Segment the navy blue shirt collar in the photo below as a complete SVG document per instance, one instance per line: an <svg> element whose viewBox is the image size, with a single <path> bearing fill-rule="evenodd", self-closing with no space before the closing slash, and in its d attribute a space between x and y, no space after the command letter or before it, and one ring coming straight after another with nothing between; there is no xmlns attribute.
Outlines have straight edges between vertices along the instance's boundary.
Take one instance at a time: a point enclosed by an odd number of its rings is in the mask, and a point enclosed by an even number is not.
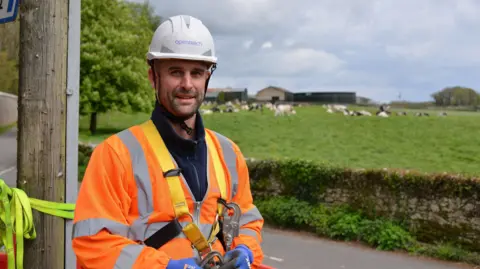
<svg viewBox="0 0 480 269"><path fill-rule="evenodd" d="M194 139L185 139L177 134L172 125L165 114L170 113L162 106L160 106L156 101L155 107L150 118L155 125L166 145L168 149L180 155L185 155L185 153L193 153L197 147L198 143L204 143L205 139L205 132L203 122L200 113L197 112L194 131L195 133Z"/></svg>

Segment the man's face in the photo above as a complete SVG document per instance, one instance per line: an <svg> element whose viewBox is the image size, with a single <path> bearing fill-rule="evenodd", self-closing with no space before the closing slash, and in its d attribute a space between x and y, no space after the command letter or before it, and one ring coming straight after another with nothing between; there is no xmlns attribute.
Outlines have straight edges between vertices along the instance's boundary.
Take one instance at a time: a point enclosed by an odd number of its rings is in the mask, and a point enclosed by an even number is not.
<svg viewBox="0 0 480 269"><path fill-rule="evenodd" d="M205 91L205 85L207 78L211 75L206 64L201 62L181 60L175 60L163 60L160 62L156 61L155 65L156 79L156 83L159 101L173 114L180 117L189 117L195 114L204 99ZM154 74L150 68L149 77L152 84Z"/></svg>

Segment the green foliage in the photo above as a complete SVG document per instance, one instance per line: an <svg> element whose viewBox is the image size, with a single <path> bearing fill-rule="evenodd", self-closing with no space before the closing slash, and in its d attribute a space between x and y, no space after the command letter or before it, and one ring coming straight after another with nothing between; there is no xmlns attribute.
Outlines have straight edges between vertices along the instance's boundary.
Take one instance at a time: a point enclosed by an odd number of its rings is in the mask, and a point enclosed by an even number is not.
<svg viewBox="0 0 480 269"><path fill-rule="evenodd" d="M136 14L136 16L143 18L147 18L151 31L154 32L160 24L161 22L161 17L155 14L155 12L154 8L147 3L147 4L143 3L125 2Z"/></svg>
<svg viewBox="0 0 480 269"><path fill-rule="evenodd" d="M470 88L457 86L453 87L447 87L440 91L436 92L431 95L434 100L436 105L441 106L478 106L480 103L480 97L479 93L474 90Z"/></svg>
<svg viewBox="0 0 480 269"><path fill-rule="evenodd" d="M94 112L103 112L114 110L129 113L133 111L149 111L153 107L154 99L154 92L149 82L147 73L148 69L145 58L151 38L153 34L152 13L149 7L136 4L131 4L118 0L82 0L81 55L80 102L80 113L84 115Z"/></svg>
<svg viewBox="0 0 480 269"><path fill-rule="evenodd" d="M11 123L13 124L3 125L4 126L0 125L0 135L8 131L16 125L16 123Z"/></svg>
<svg viewBox="0 0 480 269"><path fill-rule="evenodd" d="M430 256L445 260L457 261L466 262L471 264L480 265L480 257L479 253L474 252L470 252L456 246L450 242L442 243L444 242L439 242L434 245L428 244L418 243L415 247L410 250L412 254Z"/></svg>
<svg viewBox="0 0 480 269"><path fill-rule="evenodd" d="M16 60L9 59L8 55L6 51L0 51L0 89L5 92L10 93L17 95L18 93L18 68Z"/></svg>
<svg viewBox="0 0 480 269"><path fill-rule="evenodd" d="M221 104L225 103L225 93L226 92L223 91L219 92L219 93L217 97L217 102Z"/></svg>
<svg viewBox="0 0 480 269"><path fill-rule="evenodd" d="M304 230L314 232L319 235L326 236L336 239L351 241L360 241L383 250L407 249L414 244L414 239L404 228L399 225L387 220L379 219L373 220L369 219L359 211L355 211L345 206L327 207L321 204L314 206L310 204L291 197L279 197L257 200L255 203L262 214L266 222L273 225L288 228Z"/></svg>
<svg viewBox="0 0 480 269"><path fill-rule="evenodd" d="M384 188L395 193L400 191L405 194L417 197L437 197L441 196L448 197L465 198L474 197L480 194L480 179L472 176L463 176L458 174L436 173L424 173L392 169L388 170L366 169L351 169L327 163L318 163L311 161L287 159L277 160L248 160L249 171L252 182L252 189L261 196L273 193L291 196L311 203L324 202L323 197L327 188L337 187L347 189L354 189L358 191L373 191L376 186Z"/></svg>
<svg viewBox="0 0 480 269"><path fill-rule="evenodd" d="M381 250L405 249L407 250L413 246L414 239L404 228L397 224L389 220L385 220L377 219L375 220L365 219L360 222L360 230L361 238L369 244L376 247Z"/></svg>
<svg viewBox="0 0 480 269"><path fill-rule="evenodd" d="M418 242L415 237L408 232L401 224L386 219L378 218L373 219L368 217L360 211L356 211L346 206L338 206L328 207L322 204L318 205L312 205L306 202L290 197L277 196L266 199L257 199L255 203L264 218L265 222L273 226L312 232L320 236L325 236L340 240L360 242L384 251L401 250L418 255L425 255L432 256L447 260L464 261L476 264L480 264L480 254L467 251L449 244L444 244L440 243L435 245Z"/></svg>
<svg viewBox="0 0 480 269"><path fill-rule="evenodd" d="M423 217L412 218L416 209L409 208L409 200L424 201L442 201L446 200L468 201L480 196L480 178L441 173L431 174L391 170L351 169L326 164L318 164L310 161L294 160L256 160L247 162L251 181L251 188L255 198L264 200L279 195L290 197L311 204L318 204L327 203L347 205L373 218L382 217L404 223L406 228L420 240L426 242L431 242L440 238L451 241L473 250L479 249L477 238L477 228L472 224L466 224L459 226L455 223L447 220L453 220L448 214L452 209L441 209L439 214L446 219L448 223L443 223ZM380 244L380 248L392 246L389 239L403 233L395 228L387 229L374 222L365 224L360 216L355 214L344 215L341 211L338 215L333 214L330 219L327 235L334 238L340 237L345 239L354 240L357 234L362 232L362 227L379 230L375 233L380 238L374 238ZM381 234L383 230L388 230L388 234ZM363 239L370 243L368 238Z"/></svg>
<svg viewBox="0 0 480 269"><path fill-rule="evenodd" d="M90 157L93 151L93 149L91 146L83 144L79 144L78 147L78 163L79 167L78 176L80 182L83 178L84 173L90 159Z"/></svg>

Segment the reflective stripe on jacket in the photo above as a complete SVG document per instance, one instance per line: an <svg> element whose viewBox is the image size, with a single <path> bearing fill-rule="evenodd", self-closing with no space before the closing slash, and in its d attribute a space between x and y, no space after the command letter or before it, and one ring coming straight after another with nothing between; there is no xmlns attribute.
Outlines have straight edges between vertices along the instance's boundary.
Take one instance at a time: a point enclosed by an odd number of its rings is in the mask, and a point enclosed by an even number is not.
<svg viewBox="0 0 480 269"><path fill-rule="evenodd" d="M146 239L160 229L175 217L168 186L156 157L140 126L134 126L108 138L94 149L85 173L76 204L73 235L73 249L82 268L138 268L147 269L165 268L170 258L177 259L198 256L197 252L191 247L191 243L182 233L159 249L154 249L141 244ZM237 145L227 138L213 131L205 129L212 137L225 169L228 197L232 197L232 201L238 203L242 210L242 216L240 222L240 236L234 240L233 247L239 244L246 244L254 252L254 262L251 268L256 268L263 261L263 254L260 244L262 240L261 233L263 222L260 212L253 204L247 167L244 158ZM190 212L205 237L209 236L216 216L217 203L220 193L211 159L212 152L208 149L207 166L208 190L203 201L196 203L183 176L181 181ZM212 244L214 249L224 253L221 243L217 240ZM183 226L190 220L181 218Z"/></svg>

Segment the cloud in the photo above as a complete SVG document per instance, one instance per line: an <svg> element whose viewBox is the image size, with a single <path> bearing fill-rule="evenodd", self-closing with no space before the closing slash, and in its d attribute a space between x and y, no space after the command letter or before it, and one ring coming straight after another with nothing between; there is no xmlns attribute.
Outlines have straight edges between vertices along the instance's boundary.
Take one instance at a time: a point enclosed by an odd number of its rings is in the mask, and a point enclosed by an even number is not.
<svg viewBox="0 0 480 269"><path fill-rule="evenodd" d="M266 86L274 84L296 91L311 90L351 90L376 100L395 100L400 92L404 98L411 100L430 100L430 94L446 86L459 85L471 87L480 91L480 80L476 79L480 70L480 36L477 32L480 27L480 0L425 0L421 1L373 0L366 1L348 0L308 0L298 1L276 0L259 0L189 1L183 0L171 1L151 1L159 15L166 17L181 14L187 14L200 18L211 31L215 39L219 65L211 81L211 85L217 87L229 86L238 87L247 87L252 94Z"/></svg>
<svg viewBox="0 0 480 269"><path fill-rule="evenodd" d="M263 43L261 47L263 49L267 49L272 48L273 45L272 42L266 41L268 42Z"/></svg>

